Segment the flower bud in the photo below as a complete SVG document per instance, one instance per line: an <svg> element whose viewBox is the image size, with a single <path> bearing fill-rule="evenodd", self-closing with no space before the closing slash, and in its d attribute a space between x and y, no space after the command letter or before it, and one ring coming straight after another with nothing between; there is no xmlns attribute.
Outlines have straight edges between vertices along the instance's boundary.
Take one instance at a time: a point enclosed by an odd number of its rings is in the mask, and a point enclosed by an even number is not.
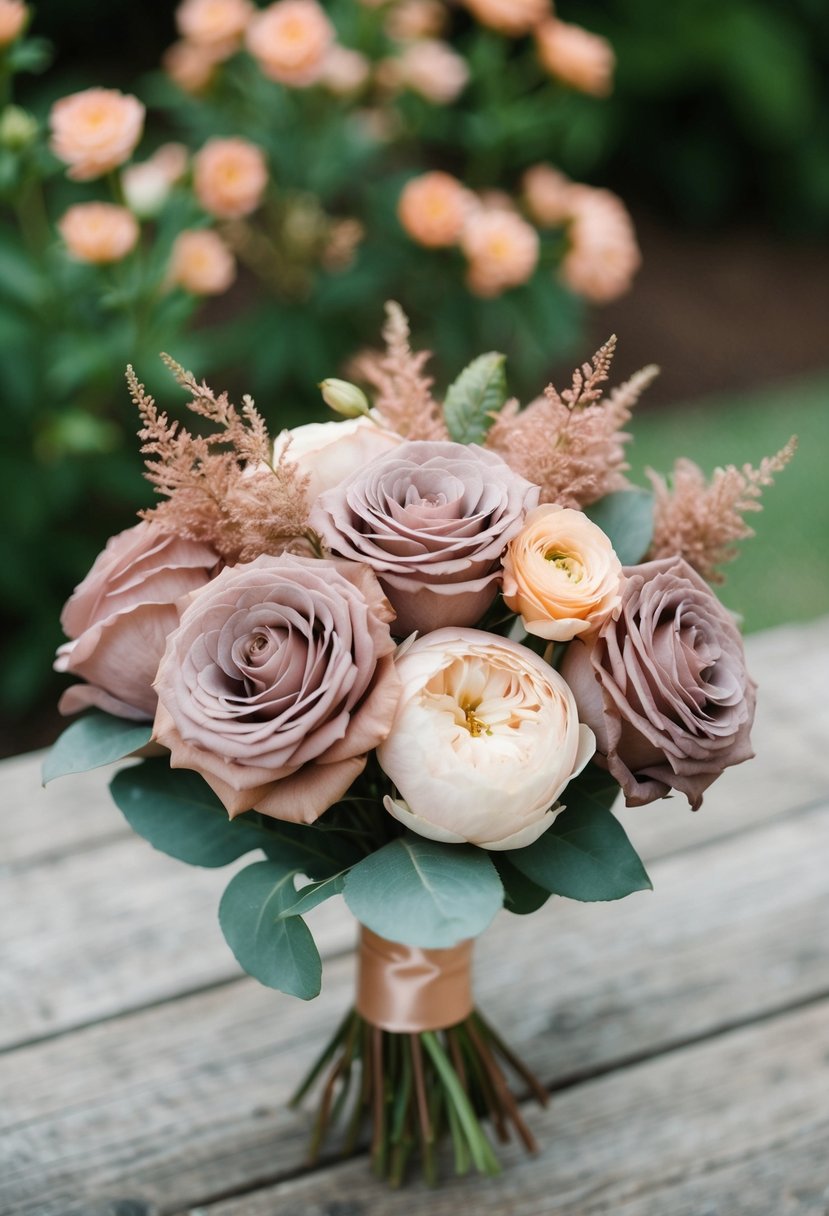
<svg viewBox="0 0 829 1216"><path fill-rule="evenodd" d="M353 418L369 414L369 403L365 394L355 384L336 378L328 378L319 384L323 399L328 406L336 413L346 418Z"/></svg>
<svg viewBox="0 0 829 1216"><path fill-rule="evenodd" d="M0 145L6 148L14 150L20 150L31 144L37 136L38 128L38 123L36 118L26 110L16 105L8 105L4 109L0 118Z"/></svg>

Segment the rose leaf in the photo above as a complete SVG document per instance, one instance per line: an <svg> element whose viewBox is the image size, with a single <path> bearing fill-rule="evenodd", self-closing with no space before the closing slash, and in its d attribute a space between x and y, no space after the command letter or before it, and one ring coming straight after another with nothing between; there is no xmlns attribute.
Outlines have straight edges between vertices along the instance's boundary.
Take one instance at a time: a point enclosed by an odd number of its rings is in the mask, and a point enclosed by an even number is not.
<svg viewBox="0 0 829 1216"><path fill-rule="evenodd" d="M586 508L585 513L608 537L622 565L632 565L641 561L649 548L653 534L653 494L647 490L636 488L611 493Z"/></svg>
<svg viewBox="0 0 829 1216"><path fill-rule="evenodd" d="M247 973L264 985L305 1000L318 996L321 986L321 959L311 934L301 917L294 915L283 918L284 910L297 899L293 881L295 872L268 860L253 863L234 876L223 894L219 909L220 926L227 942L240 965Z"/></svg>
<svg viewBox="0 0 829 1216"><path fill-rule="evenodd" d="M497 413L503 406L507 397L507 389L504 354L489 352L478 357L467 366L448 389L444 403L444 417L451 438L456 442L467 444L482 442Z"/></svg>
<svg viewBox="0 0 829 1216"><path fill-rule="evenodd" d="M534 883L516 868L503 852L494 852L492 858L501 879L505 891L504 906L508 911L521 916L537 911L550 897L551 893Z"/></svg>
<svg viewBox="0 0 829 1216"><path fill-rule="evenodd" d="M43 785L60 776L85 772L121 759L142 748L151 740L152 724L125 719L95 710L72 722L63 732L44 758L42 769Z"/></svg>

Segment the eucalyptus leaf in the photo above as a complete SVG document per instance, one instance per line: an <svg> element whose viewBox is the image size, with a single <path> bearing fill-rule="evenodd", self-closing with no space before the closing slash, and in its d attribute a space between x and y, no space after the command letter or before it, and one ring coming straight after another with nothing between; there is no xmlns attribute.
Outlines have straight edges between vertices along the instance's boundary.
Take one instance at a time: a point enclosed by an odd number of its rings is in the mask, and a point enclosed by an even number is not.
<svg viewBox="0 0 829 1216"><path fill-rule="evenodd" d="M254 849L264 847L266 832L256 823L241 817L231 821L223 805L204 780L196 773L189 770L171 770L166 759L146 761L139 765L120 770L109 783L112 797L132 828L158 850L187 863L205 867L220 867Z"/></svg>
<svg viewBox="0 0 829 1216"><path fill-rule="evenodd" d="M221 929L235 957L244 970L264 985L307 1000L318 995L321 985L321 960L312 936L302 919L295 915L284 918L283 913L295 900L294 871L267 860L253 863L233 877L222 897L218 911Z"/></svg>
<svg viewBox="0 0 829 1216"><path fill-rule="evenodd" d="M342 871L332 877L306 885L297 893L299 898L280 914L282 918L293 916L302 916L332 896L342 893L348 871Z"/></svg>
<svg viewBox="0 0 829 1216"><path fill-rule="evenodd" d="M149 743L153 724L121 718L97 710L86 714L71 723L63 732L45 757L42 766L43 785L60 776L88 771L124 758Z"/></svg>
<svg viewBox="0 0 829 1216"><path fill-rule="evenodd" d="M604 531L610 540L616 553L623 565L634 565L641 561L649 548L653 534L653 494L645 489L615 491L585 508L585 514Z"/></svg>
<svg viewBox="0 0 829 1216"><path fill-rule="evenodd" d="M482 443L495 415L503 406L507 397L507 390L504 355L496 352L489 352L478 357L467 366L448 389L444 404L444 415L449 434L454 441L465 444Z"/></svg>
<svg viewBox="0 0 829 1216"><path fill-rule="evenodd" d="M347 905L358 921L376 933L407 945L434 948L450 947L464 939L477 936L486 928L503 904L503 887L491 859L484 851L471 846L441 844L407 832L362 860L352 868L345 881L344 894Z"/></svg>

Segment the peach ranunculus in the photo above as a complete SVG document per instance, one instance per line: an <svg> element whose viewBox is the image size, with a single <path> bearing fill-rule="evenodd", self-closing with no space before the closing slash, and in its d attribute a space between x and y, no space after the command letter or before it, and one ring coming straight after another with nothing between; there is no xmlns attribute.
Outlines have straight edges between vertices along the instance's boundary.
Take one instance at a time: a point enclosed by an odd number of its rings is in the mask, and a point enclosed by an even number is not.
<svg viewBox="0 0 829 1216"><path fill-rule="evenodd" d="M330 49L326 57L320 81L328 91L338 96L348 97L360 91L368 81L371 70L371 64L367 57L360 52L335 43Z"/></svg>
<svg viewBox="0 0 829 1216"><path fill-rule="evenodd" d="M409 236L418 243L431 248L448 247L458 243L473 202L473 197L457 178L443 171L435 170L410 179L401 193L398 205L398 216L403 227Z"/></svg>
<svg viewBox="0 0 829 1216"><path fill-rule="evenodd" d="M522 285L532 277L538 263L540 243L537 231L525 220L512 210L500 209L480 209L470 214L461 237L461 247L468 260L467 283L473 293L485 298L494 297L511 288Z"/></svg>
<svg viewBox="0 0 829 1216"><path fill-rule="evenodd" d="M184 40L179 40L166 49L161 59L162 67L174 84L188 94L197 95L206 90L213 81L217 68L223 57L211 47Z"/></svg>
<svg viewBox="0 0 829 1216"><path fill-rule="evenodd" d="M316 83L324 73L326 59L335 37L334 28L321 6L314 0L277 0L255 16L248 27L246 38L247 49L258 62L263 73L271 79L290 87L305 87Z"/></svg>
<svg viewBox="0 0 829 1216"><path fill-rule="evenodd" d="M268 181L267 163L263 151L256 145L238 137L210 139L194 157L194 191L201 206L211 215L224 219L243 217L255 211L261 203Z"/></svg>
<svg viewBox="0 0 829 1216"><path fill-rule="evenodd" d="M406 45L396 64L400 82L433 104L448 104L455 100L469 81L469 69L465 59L459 55L445 42L435 39L421 39Z"/></svg>
<svg viewBox="0 0 829 1216"><path fill-rule="evenodd" d="M183 38L191 43L232 52L240 43L254 10L248 0L183 0L176 11L176 24Z"/></svg>
<svg viewBox="0 0 829 1216"><path fill-rule="evenodd" d="M54 668L82 677L88 683L73 685L62 694L59 710L66 715L94 706L116 715L139 720L153 718L157 700L152 684L169 634L179 621L178 600L208 582L219 557L208 545L168 534L156 524L144 521L112 537L67 602L60 617L63 630L71 640L59 648Z"/></svg>
<svg viewBox="0 0 829 1216"><path fill-rule="evenodd" d="M606 534L581 511L545 503L529 512L522 530L510 543L504 556L503 596L508 607L520 615L527 633L552 641L562 642L594 632L620 608L623 579L621 564Z"/></svg>
<svg viewBox="0 0 829 1216"><path fill-rule="evenodd" d="M365 767L367 755L386 737L395 711L400 687L393 660L394 645L388 627L393 614L373 574L366 566L284 554L278 557L264 555L251 562L225 568L210 584L195 593L182 613L180 625L170 634L155 684L159 699L153 737L171 751L170 766L198 771L217 794L232 817L253 808L276 819L312 823L343 795Z"/></svg>
<svg viewBox="0 0 829 1216"><path fill-rule="evenodd" d="M211 229L183 230L177 237L172 248L167 277L167 281L195 295L217 295L226 291L234 282L236 275L236 264L233 254L218 234Z"/></svg>
<svg viewBox="0 0 829 1216"><path fill-rule="evenodd" d="M400 41L439 37L446 29L448 18L448 10L441 0L400 0L388 12L385 23L386 33L393 39Z"/></svg>
<svg viewBox="0 0 829 1216"><path fill-rule="evenodd" d="M139 239L139 226L134 216L127 208L114 204L99 202L73 204L58 221L58 229L70 255L78 261L96 264L106 264L120 261L132 251Z"/></svg>
<svg viewBox="0 0 829 1216"><path fill-rule="evenodd" d="M563 83L579 91L596 96L607 96L612 88L615 57L612 48L606 39L579 26L562 22L555 18L550 18L536 28L535 33L539 60L546 70Z"/></svg>
<svg viewBox="0 0 829 1216"><path fill-rule="evenodd" d="M480 23L508 36L517 37L523 36L531 31L551 13L551 0L462 0L465 6Z"/></svg>
<svg viewBox="0 0 829 1216"><path fill-rule="evenodd" d="M522 188L525 204L530 215L535 222L544 227L554 227L562 225L571 218L573 206L573 191L578 189L568 177L548 164L540 163L528 168L522 177Z"/></svg>
<svg viewBox="0 0 829 1216"><path fill-rule="evenodd" d="M281 432L274 441L274 464L287 449L287 458L298 465L301 473L310 477L306 491L309 503L313 504L322 493L332 488L364 467L371 461L403 442L402 437L385 427L379 418L362 416L345 420L306 424Z"/></svg>
<svg viewBox="0 0 829 1216"><path fill-rule="evenodd" d="M70 166L66 175L75 180L89 180L100 177L129 159L141 137L146 107L135 97L111 89L91 88L60 99L53 105L50 113L51 147L56 156Z"/></svg>
<svg viewBox="0 0 829 1216"><path fill-rule="evenodd" d="M526 847L539 837L564 807L555 804L569 782L582 769L596 749L592 731L579 723L575 700L563 678L541 658L519 644L479 630L443 628L423 636L401 650L395 662L403 690L391 731L378 750L378 763L396 787L399 796L386 796L383 803L392 815L421 836L448 843L469 843L497 851Z"/></svg>
<svg viewBox="0 0 829 1216"><path fill-rule="evenodd" d="M572 291L595 303L604 303L614 300L627 292L641 263L641 257L631 219L622 201L610 191L585 187L573 187L571 194L571 220L568 228L569 248L559 267L560 278Z"/></svg>
<svg viewBox="0 0 829 1216"><path fill-rule="evenodd" d="M20 0L0 0L0 48L8 46L17 39L24 30L29 14L29 8Z"/></svg>

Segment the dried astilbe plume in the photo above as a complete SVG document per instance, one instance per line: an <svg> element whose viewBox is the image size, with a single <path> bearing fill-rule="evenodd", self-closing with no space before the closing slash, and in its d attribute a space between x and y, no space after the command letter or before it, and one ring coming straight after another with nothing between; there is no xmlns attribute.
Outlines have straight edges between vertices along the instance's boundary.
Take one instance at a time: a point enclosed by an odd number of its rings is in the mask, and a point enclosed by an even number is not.
<svg viewBox="0 0 829 1216"><path fill-rule="evenodd" d="M217 396L167 355L161 357L180 385L192 396L187 408L217 428L206 435L193 435L177 421L170 421L138 381L131 365L127 370L127 383L143 423L139 432L149 480L165 501L141 513L175 534L210 543L228 563L250 560L263 553L273 554L314 544L307 527L307 476L302 475L286 449L272 468L271 445L266 426L250 397L244 397L241 411L231 404L226 393Z"/></svg>
<svg viewBox="0 0 829 1216"><path fill-rule="evenodd" d="M408 319L398 303L391 301L386 304L386 321L383 330L386 353L366 352L353 359L349 371L354 378L365 381L377 390L375 405L386 426L406 438L414 440L439 440L449 438L440 407L431 394L432 379L424 374L423 369L430 356L430 352L412 352L409 342L410 330Z"/></svg>
<svg viewBox="0 0 829 1216"><path fill-rule="evenodd" d="M622 429L630 419L633 406L658 373L656 365L646 366L605 397L602 386L606 383L616 343L614 334L593 357L574 372L570 387L559 394L553 386L521 412L513 401L504 408L487 434L486 445L496 450L514 470L541 487L541 502L552 502L567 507L582 508L613 491L627 488L625 447L630 438Z"/></svg>
<svg viewBox="0 0 829 1216"><path fill-rule="evenodd" d="M796 451L797 441L794 435L776 455L763 459L756 469L746 463L741 469L733 465L715 470L709 483L701 469L691 459L677 459L669 481L649 468L647 474L655 491L654 534L648 558L658 558L677 555L682 557L710 583L721 583L725 580L717 568L738 556L736 543L755 534L742 517L746 512L762 510L759 500L763 488L772 484L775 476L787 465Z"/></svg>

